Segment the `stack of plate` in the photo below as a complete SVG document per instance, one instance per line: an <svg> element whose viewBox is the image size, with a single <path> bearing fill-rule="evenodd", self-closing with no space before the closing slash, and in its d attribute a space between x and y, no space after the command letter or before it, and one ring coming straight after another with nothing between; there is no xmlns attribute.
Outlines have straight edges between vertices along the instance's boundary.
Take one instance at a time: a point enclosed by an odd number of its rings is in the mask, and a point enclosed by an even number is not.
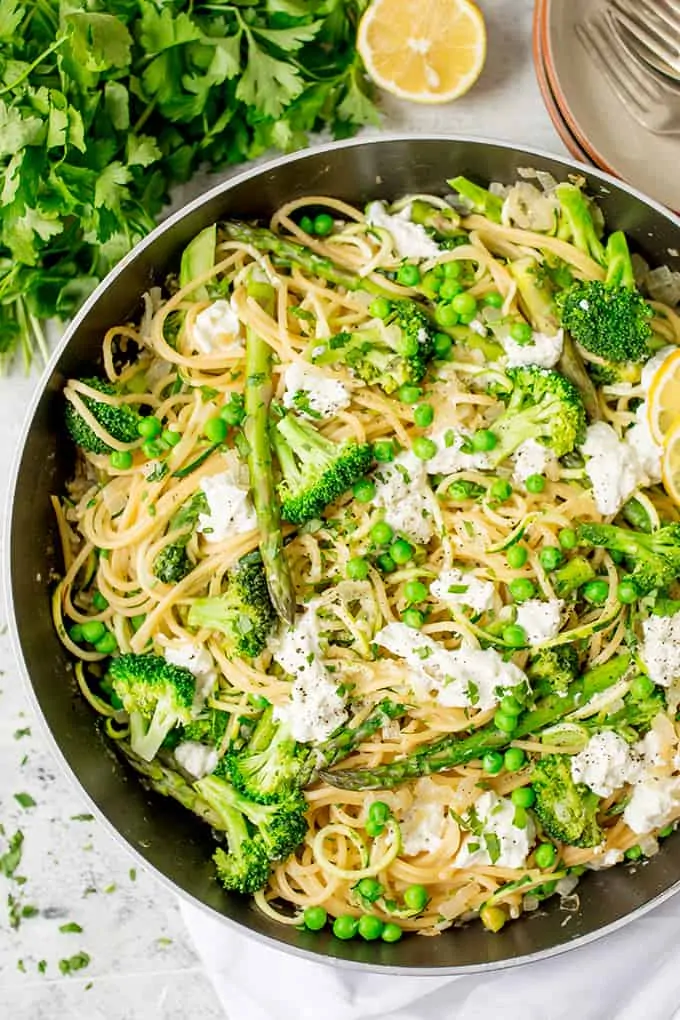
<svg viewBox="0 0 680 1020"><path fill-rule="evenodd" d="M577 35L577 27L590 14L608 5L608 0L536 0L534 20L534 59L539 85L549 114L564 144L577 159L593 164L624 180L673 209L680 210L680 134L656 134L643 127L628 111L614 92L600 69L586 52ZM625 68L626 60L635 60L621 47L621 66Z"/></svg>

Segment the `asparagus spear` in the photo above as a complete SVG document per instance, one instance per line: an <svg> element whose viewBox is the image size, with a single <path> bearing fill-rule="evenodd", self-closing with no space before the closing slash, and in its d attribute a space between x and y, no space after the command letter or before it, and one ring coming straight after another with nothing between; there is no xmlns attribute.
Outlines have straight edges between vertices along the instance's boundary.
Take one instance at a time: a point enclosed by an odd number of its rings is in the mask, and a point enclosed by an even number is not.
<svg viewBox="0 0 680 1020"><path fill-rule="evenodd" d="M389 721L404 716L407 710L405 705L384 698L359 725L354 727L346 726L311 751L299 778L300 786L307 786L315 779L318 771L322 766L327 768L349 756L355 749Z"/></svg>
<svg viewBox="0 0 680 1020"><path fill-rule="evenodd" d="M377 789L391 789L407 781L438 772L447 770L480 758L488 751L501 749L514 740L537 732L583 705L597 693L607 689L620 679L629 667L631 656L625 653L589 671L581 678L570 685L566 696L551 695L543 699L533 708L520 715L517 727L511 735L500 731L490 724L465 737L449 735L421 748L412 755L386 765L362 769L331 772L324 769L319 775L329 784L342 789L358 790Z"/></svg>
<svg viewBox="0 0 680 1020"><path fill-rule="evenodd" d="M341 286L350 291L363 290L373 294L394 298L394 293L381 285L372 278L361 277L339 266L330 259L320 255L302 245L284 238L265 228L255 227L242 222L233 221L222 224L221 229L225 238L252 245L260 251L269 251L278 263L287 267L296 266L335 285Z"/></svg>
<svg viewBox="0 0 680 1020"><path fill-rule="evenodd" d="M200 797L189 782L178 772L164 765L157 758L148 763L136 755L126 741L118 740L116 744L131 766L146 780L145 785L161 795L174 799L185 808L200 817L214 828L222 828L220 820L209 805Z"/></svg>
<svg viewBox="0 0 680 1020"><path fill-rule="evenodd" d="M246 376L244 400L245 414L244 432L248 445L248 464L253 502L260 534L260 550L272 603L277 613L286 623L293 624L295 617L295 595L284 547L280 516L272 469L272 458L269 437L269 407L272 395L271 347L249 327L246 340ZM258 301L265 311L273 315L275 300L274 288L270 284L251 281L248 285L248 293Z"/></svg>

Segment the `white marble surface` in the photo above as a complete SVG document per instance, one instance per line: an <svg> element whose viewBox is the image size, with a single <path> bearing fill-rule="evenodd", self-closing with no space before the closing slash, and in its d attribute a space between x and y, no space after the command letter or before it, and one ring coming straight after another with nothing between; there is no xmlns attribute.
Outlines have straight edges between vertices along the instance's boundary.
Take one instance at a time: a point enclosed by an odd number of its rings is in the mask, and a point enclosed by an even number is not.
<svg viewBox="0 0 680 1020"><path fill-rule="evenodd" d="M8 838L19 828L24 832L24 857L16 873L27 878L23 886L0 876L0 1016L20 1020L177 1020L188 1016L211 1020L225 1017L184 926L174 897L149 873L130 874L131 860L94 821L73 820L87 810L75 785L59 770L28 707L6 632L0 636L0 823L0 855L5 851ZM564 151L543 108L530 59L532 0L482 0L489 29L489 53L485 72L475 89L458 103L444 107L417 107L387 98L384 103L385 129L427 132L455 132L516 141L560 153ZM0 422L4 441L0 445L0 499L5 513L5 489L24 411L38 380L18 376L1 380ZM8 927L6 901L10 893L40 912L23 920L17 931ZM58 961L82 951L91 956L89 966L73 975L60 975ZM35 807L22 809L14 795L25 791L35 799ZM59 926L74 921L83 928L82 934L63 934ZM0 623L4 628L5 606L0 603ZM27 728L31 733L17 738L16 731ZM44 974L37 969L39 961L47 961Z"/></svg>

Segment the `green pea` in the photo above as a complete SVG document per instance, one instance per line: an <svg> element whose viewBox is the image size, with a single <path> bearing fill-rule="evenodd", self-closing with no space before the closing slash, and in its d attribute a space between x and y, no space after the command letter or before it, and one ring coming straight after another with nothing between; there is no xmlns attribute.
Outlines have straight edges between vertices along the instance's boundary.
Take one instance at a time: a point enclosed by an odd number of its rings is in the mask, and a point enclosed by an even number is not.
<svg viewBox="0 0 680 1020"><path fill-rule="evenodd" d="M100 591L95 591L92 598L92 602L94 607L99 611L103 611L109 607L109 602L103 595Z"/></svg>
<svg viewBox="0 0 680 1020"><path fill-rule="evenodd" d="M382 834L385 827L382 823L369 819L365 825L365 832L372 838L376 838Z"/></svg>
<svg viewBox="0 0 680 1020"><path fill-rule="evenodd" d="M354 483L352 491L355 499L361 503L370 503L375 496L376 488L375 484L372 480L364 478Z"/></svg>
<svg viewBox="0 0 680 1020"><path fill-rule="evenodd" d="M485 753L482 759L482 766L484 771L490 775L494 775L499 773L503 767L504 760L502 754L497 751L490 751Z"/></svg>
<svg viewBox="0 0 680 1020"><path fill-rule="evenodd" d="M625 604L633 604L637 599L637 591L635 586L632 582L623 580L625 581L620 582L617 588L617 598L620 603Z"/></svg>
<svg viewBox="0 0 680 1020"><path fill-rule="evenodd" d="M526 760L526 754L521 748L511 747L506 750L503 758L505 767L507 771L517 771L522 768Z"/></svg>
<svg viewBox="0 0 680 1020"><path fill-rule="evenodd" d="M310 235L314 233L314 224L312 219L308 215L303 215L299 221L299 227L306 233Z"/></svg>
<svg viewBox="0 0 680 1020"><path fill-rule="evenodd" d="M437 446L434 441L421 435L413 440L412 449L415 456L424 461L429 460L435 456L437 452Z"/></svg>
<svg viewBox="0 0 680 1020"><path fill-rule="evenodd" d="M362 898L370 902L374 902L379 899L383 892L383 888L380 882L374 878L362 878L357 885L357 891Z"/></svg>
<svg viewBox="0 0 680 1020"><path fill-rule="evenodd" d="M384 928L384 924L381 919L373 915L364 914L359 920L358 925L358 934L364 939L368 941L372 941L381 937Z"/></svg>
<svg viewBox="0 0 680 1020"><path fill-rule="evenodd" d="M93 644L102 639L106 632L106 626L100 621L90 620L82 624L82 635L84 640L91 644Z"/></svg>
<svg viewBox="0 0 680 1020"><path fill-rule="evenodd" d="M380 464L387 464L392 460L394 460L394 447L391 439L379 439L378 442L373 444L373 455Z"/></svg>
<svg viewBox="0 0 680 1020"><path fill-rule="evenodd" d="M161 439L168 447L173 448L181 442L182 434L176 430L165 429L162 433Z"/></svg>
<svg viewBox="0 0 680 1020"><path fill-rule="evenodd" d="M392 812L388 804L383 801L378 800L371 803L368 812L368 818L373 821L378 823L384 825L391 816Z"/></svg>
<svg viewBox="0 0 680 1020"><path fill-rule="evenodd" d="M533 335L532 327L527 322L515 322L510 328L510 335L513 340L519 344L525 345L531 342Z"/></svg>
<svg viewBox="0 0 680 1020"><path fill-rule="evenodd" d="M381 319L386 319L390 313L392 308L391 302L386 298L381 296L374 299L369 306L369 312L371 316Z"/></svg>
<svg viewBox="0 0 680 1020"><path fill-rule="evenodd" d="M513 820L513 826L520 828L526 828L527 822L527 813L525 808L516 805Z"/></svg>
<svg viewBox="0 0 680 1020"><path fill-rule="evenodd" d="M113 451L110 455L110 461L111 467L117 470L127 470L133 465L133 454L129 451Z"/></svg>
<svg viewBox="0 0 680 1020"><path fill-rule="evenodd" d="M525 481L525 486L527 491L532 494L538 494L544 491L546 484L546 479L541 474L532 474L527 477Z"/></svg>
<svg viewBox="0 0 680 1020"><path fill-rule="evenodd" d="M461 276L462 270L462 266L460 260L450 260L442 264L443 274L446 279L457 279Z"/></svg>
<svg viewBox="0 0 680 1020"><path fill-rule="evenodd" d="M490 430L486 429L482 429L475 432L472 437L472 443L473 449L477 452L488 452L492 450L496 447L498 441L496 435Z"/></svg>
<svg viewBox="0 0 680 1020"><path fill-rule="evenodd" d="M509 481L502 479L496 479L491 486L489 491L491 499L496 500L500 502L504 502L509 499L513 492L513 488Z"/></svg>
<svg viewBox="0 0 680 1020"><path fill-rule="evenodd" d="M409 562L413 557L415 550L414 546L405 539L401 538L393 542L389 551L394 561L398 565L403 565Z"/></svg>
<svg viewBox="0 0 680 1020"><path fill-rule="evenodd" d="M463 313L459 314L459 321L461 325L468 325L474 321L477 317L477 312L471 312L469 313Z"/></svg>
<svg viewBox="0 0 680 1020"><path fill-rule="evenodd" d="M537 848L535 852L535 864L541 869L547 869L553 866L556 858L556 851L554 846L549 843L541 843Z"/></svg>
<svg viewBox="0 0 680 1020"><path fill-rule="evenodd" d="M518 722L518 717L514 715L510 715L499 710L497 710L494 715L494 723L497 729L498 729L505 733L511 733L517 728Z"/></svg>
<svg viewBox="0 0 680 1020"><path fill-rule="evenodd" d="M487 306L497 308L501 308L504 302L503 296L497 291L491 291L482 298L482 303Z"/></svg>
<svg viewBox="0 0 680 1020"><path fill-rule="evenodd" d="M138 424L137 428L139 435L146 439L155 439L162 433L162 423L156 416L148 416L143 418Z"/></svg>
<svg viewBox="0 0 680 1020"><path fill-rule="evenodd" d="M631 695L636 699L641 700L648 698L655 690L655 685L651 679L645 675L639 675L632 681L630 691Z"/></svg>
<svg viewBox="0 0 680 1020"><path fill-rule="evenodd" d="M666 838L670 836L674 831L674 826L671 822L671 824L667 825L660 829L658 834L660 838Z"/></svg>
<svg viewBox="0 0 680 1020"><path fill-rule="evenodd" d="M327 213L320 213L315 217L313 222L314 228L314 233L319 236L327 236L333 229L334 224L333 217Z"/></svg>
<svg viewBox="0 0 680 1020"><path fill-rule="evenodd" d="M637 860L641 858L643 854L641 847L638 845L632 847L625 851L625 857L629 860L633 861Z"/></svg>
<svg viewBox="0 0 680 1020"><path fill-rule="evenodd" d="M576 547L578 540L575 530L570 528L562 528L558 534L558 540L561 547L566 550L570 550Z"/></svg>
<svg viewBox="0 0 680 1020"><path fill-rule="evenodd" d="M512 546L507 550L506 557L509 566L513 569L520 569L526 564L528 557L528 551L525 545L517 544Z"/></svg>
<svg viewBox="0 0 680 1020"><path fill-rule="evenodd" d="M411 384L404 384L398 390L397 394L400 401L407 404L414 404L422 397L422 391L421 387Z"/></svg>
<svg viewBox="0 0 680 1020"><path fill-rule="evenodd" d="M432 271L427 272L422 279L422 288L426 296L434 299L437 295L444 279L433 270Z"/></svg>
<svg viewBox="0 0 680 1020"><path fill-rule="evenodd" d="M347 564L347 576L352 580L364 580L368 576L369 570L369 565L367 561L361 557L352 557Z"/></svg>
<svg viewBox="0 0 680 1020"><path fill-rule="evenodd" d="M401 618L403 623L414 629L418 629L422 628L425 619L424 615L421 611L414 608L410 608L403 611Z"/></svg>
<svg viewBox="0 0 680 1020"><path fill-rule="evenodd" d="M326 910L321 906L310 906L305 909L303 917L304 924L306 928L312 931L318 931L324 928L327 922L328 916Z"/></svg>
<svg viewBox="0 0 680 1020"><path fill-rule="evenodd" d="M539 560L546 571L552 571L556 569L560 566L564 558L560 549L553 546L547 546L542 549L539 554Z"/></svg>
<svg viewBox="0 0 680 1020"><path fill-rule="evenodd" d="M512 695L506 695L501 699L500 706L501 711L510 715L518 715L522 712L523 708L522 704Z"/></svg>
<svg viewBox="0 0 680 1020"><path fill-rule="evenodd" d="M426 887L420 884L413 884L404 891L403 897L406 907L410 910L421 912L427 904L429 899L428 893Z"/></svg>
<svg viewBox="0 0 680 1020"><path fill-rule="evenodd" d="M118 647L116 639L113 633L107 631L103 637L99 641L95 642L94 647L97 652L101 654L109 655L116 651L117 647Z"/></svg>
<svg viewBox="0 0 680 1020"><path fill-rule="evenodd" d="M430 426L434 419L434 409L432 405L428 403L424 403L417 406L414 411L414 421L417 427L422 428L426 428Z"/></svg>
<svg viewBox="0 0 680 1020"><path fill-rule="evenodd" d="M536 796L533 787L529 786L516 788L511 794L511 800L516 807L520 807L526 809L530 808L535 802Z"/></svg>
<svg viewBox="0 0 680 1020"><path fill-rule="evenodd" d="M441 332L437 332L434 337L433 345L435 357L442 360L447 359L451 352L453 345L452 338L446 334Z"/></svg>
<svg viewBox="0 0 680 1020"><path fill-rule="evenodd" d="M76 643L80 643L84 638L82 625L78 624L73 624L69 629L68 634L72 641Z"/></svg>
<svg viewBox="0 0 680 1020"><path fill-rule="evenodd" d="M378 545L385 545L391 542L393 535L393 528L385 521L378 521L371 529L371 537L374 543Z"/></svg>
<svg viewBox="0 0 680 1020"><path fill-rule="evenodd" d="M421 278L419 269L415 264L406 263L400 267L397 273L397 282L407 287L414 287L419 283Z"/></svg>
<svg viewBox="0 0 680 1020"><path fill-rule="evenodd" d="M609 586L608 582L602 579L595 579L584 584L581 590L584 598L589 602L596 605L604 603L607 599L609 594Z"/></svg>
<svg viewBox="0 0 680 1020"><path fill-rule="evenodd" d="M228 403L224 404L219 412L219 416L231 426L237 426L242 424L245 414L243 399L240 394L232 394Z"/></svg>
<svg viewBox="0 0 680 1020"><path fill-rule="evenodd" d="M130 618L130 620L132 627L135 632L139 630L144 623L146 619L146 614L140 614L134 616Z"/></svg>
<svg viewBox="0 0 680 1020"><path fill-rule="evenodd" d="M517 624L509 624L502 630L502 637L505 643L512 647L520 648L526 646L527 638L524 628Z"/></svg>
<svg viewBox="0 0 680 1020"><path fill-rule="evenodd" d="M377 563L380 570L385 573L392 573L396 568L396 564L393 558L389 554L385 553L377 557Z"/></svg>
<svg viewBox="0 0 680 1020"><path fill-rule="evenodd" d="M142 446L142 450L145 456L149 459L154 459L162 455L164 451L163 445L159 442L155 440L146 440Z"/></svg>
<svg viewBox="0 0 680 1020"><path fill-rule="evenodd" d="M436 307L435 312L435 319L438 324L445 327L450 327L458 323L458 314L451 303L445 302L439 302Z"/></svg>
<svg viewBox="0 0 680 1020"><path fill-rule="evenodd" d="M381 938L384 942L389 943L397 942L401 939L403 932L399 925L393 922L387 922L384 927Z"/></svg>
<svg viewBox="0 0 680 1020"><path fill-rule="evenodd" d="M452 300L451 304L455 312L462 316L475 316L478 307L476 298L468 292L464 292L455 296Z"/></svg>
<svg viewBox="0 0 680 1020"><path fill-rule="evenodd" d="M358 919L350 915L341 915L334 920L332 927L333 935L339 939L344 940L350 940L356 935L358 928Z"/></svg>
<svg viewBox="0 0 680 1020"><path fill-rule="evenodd" d="M205 423L203 430L204 436L212 443L222 443L226 439L228 431L227 423L219 416L215 416L208 419Z"/></svg>
<svg viewBox="0 0 680 1020"><path fill-rule="evenodd" d="M463 287L456 279L445 279L440 288L439 293L439 298L444 301L450 301L455 297L463 292Z"/></svg>
<svg viewBox="0 0 680 1020"><path fill-rule="evenodd" d="M428 588L424 583L418 580L410 580L405 583L403 590L404 596L408 604L412 605L423 602L428 597Z"/></svg>
<svg viewBox="0 0 680 1020"><path fill-rule="evenodd" d="M509 590L514 600L519 603L526 601L532 598L536 593L535 585L529 578L521 577L512 580L509 584Z"/></svg>

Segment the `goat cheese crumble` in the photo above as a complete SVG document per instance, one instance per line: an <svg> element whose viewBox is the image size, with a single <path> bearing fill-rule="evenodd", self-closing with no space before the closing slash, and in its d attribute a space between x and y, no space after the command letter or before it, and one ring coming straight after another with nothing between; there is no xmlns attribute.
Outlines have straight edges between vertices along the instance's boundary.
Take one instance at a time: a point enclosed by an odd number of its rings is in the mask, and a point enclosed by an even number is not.
<svg viewBox="0 0 680 1020"><path fill-rule="evenodd" d="M676 815L680 806L680 778L647 778L635 786L630 799L623 812L623 820L634 833L643 834L664 826Z"/></svg>
<svg viewBox="0 0 680 1020"><path fill-rule="evenodd" d="M288 674L294 677L289 702L274 708L274 717L288 726L294 739L303 742L322 741L346 721L347 715L344 702L322 661L322 654L315 606L311 605L296 621L294 626L288 629L272 643L273 659Z"/></svg>
<svg viewBox="0 0 680 1020"><path fill-rule="evenodd" d="M680 679L680 612L670 616L651 616L642 623L643 639L639 651L650 678L654 683L668 688L675 680Z"/></svg>
<svg viewBox="0 0 680 1020"><path fill-rule="evenodd" d="M492 709L499 701L505 690L527 681L525 673L513 663L504 661L494 649L483 650L467 647L449 650L427 636L402 623L389 623L373 638L376 643L407 663L415 695L425 698L432 698L446 707L473 707L480 710Z"/></svg>
<svg viewBox="0 0 680 1020"><path fill-rule="evenodd" d="M561 358L564 342L564 331L560 328L555 335L551 336L538 332L533 333L531 342L524 344L517 343L510 335L501 339L501 343L504 349L506 357L506 363L508 367L517 367L532 365L547 369L553 368Z"/></svg>
<svg viewBox="0 0 680 1020"><path fill-rule="evenodd" d="M511 868L522 868L536 837L536 829L532 818L527 815L525 824L522 828L514 824L516 808L509 798L500 797L492 791L487 791L474 803L475 831L470 831L454 860L454 867L462 868L489 865Z"/></svg>
<svg viewBox="0 0 680 1020"><path fill-rule="evenodd" d="M418 542L425 543L432 537L434 526L432 513L434 497L428 483L426 465L408 450L396 457L394 461L384 465L375 473L376 489L374 500L374 506L385 508L384 518L395 531L403 533Z"/></svg>
<svg viewBox="0 0 680 1020"><path fill-rule="evenodd" d="M366 212L366 220L369 225L384 229L391 235L395 250L401 258L428 258L438 255L440 251L439 247L436 243L427 233L424 227L411 221L411 204L406 205L401 211L393 215L386 212L385 202L375 201L368 205Z"/></svg>
<svg viewBox="0 0 680 1020"><path fill-rule="evenodd" d="M322 372L299 361L295 361L289 365L285 372L285 391L283 397L283 403L286 408L293 409L303 417L309 419L329 418L348 406L350 402L350 395L343 383L327 376Z"/></svg>
<svg viewBox="0 0 680 1020"><path fill-rule="evenodd" d="M593 495L598 512L605 516L614 515L640 484L643 475L637 455L633 447L620 439L612 426L603 422L597 422L587 427L586 438L580 449L586 459L585 470L592 484Z"/></svg>
<svg viewBox="0 0 680 1020"><path fill-rule="evenodd" d="M563 601L558 599L543 601L539 599L530 599L518 606L516 621L525 631L529 645L533 647L550 640L558 634L561 626L561 613L563 606Z"/></svg>
<svg viewBox="0 0 680 1020"><path fill-rule="evenodd" d="M638 407L635 413L636 423L625 433L623 441L634 453L637 459L641 475L640 484L656 484L661 481L663 448L655 442L650 429L647 414L647 403L645 402Z"/></svg>
<svg viewBox="0 0 680 1020"><path fill-rule="evenodd" d="M453 605L465 605L477 613L484 612L493 608L495 588L492 582L482 580L469 573L464 573L457 569L444 571L430 586L430 593L440 601Z"/></svg>
<svg viewBox="0 0 680 1020"><path fill-rule="evenodd" d="M626 783L635 781L640 776L640 761L623 738L612 731L603 731L593 735L584 749L571 758L571 773L575 783L583 783L598 796L607 797Z"/></svg>
<svg viewBox="0 0 680 1020"><path fill-rule="evenodd" d="M190 775L197 780L201 779L214 771L218 763L218 756L215 749L199 742L193 741L185 741L178 745L174 752L174 756L179 765Z"/></svg>
<svg viewBox="0 0 680 1020"><path fill-rule="evenodd" d="M439 474L448 475L463 470L483 470L488 468L488 457L483 453L471 453L464 450L468 435L464 432L457 432L450 428L428 434L428 438L437 445L437 452L426 463L426 470L428 474Z"/></svg>
<svg viewBox="0 0 680 1020"><path fill-rule="evenodd" d="M199 513L198 531L203 534L209 544L223 541L229 537L247 532L256 528L256 516L250 499L247 467L237 462L236 457L228 457L228 469L221 473L202 478L201 486L209 506L209 513Z"/></svg>
<svg viewBox="0 0 680 1020"><path fill-rule="evenodd" d="M212 691L217 677L214 661L208 649L203 646L190 642L183 642L177 645L168 645L163 652L167 663L188 669L196 679L196 686L195 705L199 708Z"/></svg>
<svg viewBox="0 0 680 1020"><path fill-rule="evenodd" d="M441 844L447 815L446 803L437 799L440 789L431 779L425 778L417 781L414 790L414 801L400 822L403 856L414 856L420 853L436 851Z"/></svg>
<svg viewBox="0 0 680 1020"><path fill-rule="evenodd" d="M536 474L541 475L545 474L547 468L555 462L554 456L548 447L534 439L528 439L523 442L515 452L513 459L514 466L513 471L513 479L520 484L524 484L527 478Z"/></svg>
<svg viewBox="0 0 680 1020"><path fill-rule="evenodd" d="M227 356L238 356L244 353L243 344L239 338L241 324L237 314L229 301L220 298L198 313L194 321L192 336L195 347L203 354L210 354L217 351Z"/></svg>

